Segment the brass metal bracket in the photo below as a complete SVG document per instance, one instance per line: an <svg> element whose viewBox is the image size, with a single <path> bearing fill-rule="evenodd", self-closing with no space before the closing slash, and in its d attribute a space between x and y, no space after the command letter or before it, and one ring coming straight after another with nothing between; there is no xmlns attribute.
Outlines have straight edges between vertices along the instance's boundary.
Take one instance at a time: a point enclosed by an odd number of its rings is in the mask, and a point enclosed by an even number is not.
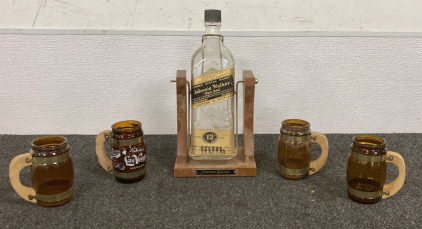
<svg viewBox="0 0 422 229"><path fill-rule="evenodd" d="M202 44L204 42L204 38L210 36L220 37L222 40L223 43L224 41L224 37L222 35L216 34L206 34L208 35L203 35L202 38Z"/></svg>
<svg viewBox="0 0 422 229"><path fill-rule="evenodd" d="M70 151L68 147L67 152L56 156L48 157L36 157L32 156L32 158L31 159L27 158L25 161L27 162L25 163L31 163L43 165L50 164L54 164L67 160L70 156ZM33 155L35 153L31 148L30 153Z"/></svg>
<svg viewBox="0 0 422 229"><path fill-rule="evenodd" d="M109 141L113 144L122 146L127 145L133 145L138 144L142 142L143 142L143 138L142 136L137 138L131 139L119 139L111 138L110 136Z"/></svg>
<svg viewBox="0 0 422 229"><path fill-rule="evenodd" d="M238 109L239 111L238 106L238 87L239 83L244 83L244 81L238 81L236 84L236 89L234 93L235 93L236 97L236 133L235 137L236 145L236 153L237 155L238 141L238 125L239 127L238 120Z"/></svg>
<svg viewBox="0 0 422 229"><path fill-rule="evenodd" d="M347 187L349 193L360 198L368 199L372 199L380 197L383 195L388 195L390 194L387 190L387 192L382 191L370 192L361 191L353 188L349 186L348 185L348 189Z"/></svg>
<svg viewBox="0 0 422 229"><path fill-rule="evenodd" d="M351 157L360 161L369 162L383 162L387 160L392 162L393 158L392 156L389 157L385 155L381 155L375 156L361 154L356 152L352 150L351 155Z"/></svg>
<svg viewBox="0 0 422 229"><path fill-rule="evenodd" d="M393 161L393 156L387 157L389 156L385 156L385 160L388 161Z"/></svg>
<svg viewBox="0 0 422 229"><path fill-rule="evenodd" d="M296 136L292 136L281 133L280 136L281 139L287 142L302 142L315 141L316 139L317 138L310 135Z"/></svg>
<svg viewBox="0 0 422 229"><path fill-rule="evenodd" d="M73 195L73 187L72 187L67 190L63 192L57 194L49 195L36 194L35 196L29 195L28 197L30 200L35 199L39 201L46 202L53 202L60 201L69 197L72 195Z"/></svg>

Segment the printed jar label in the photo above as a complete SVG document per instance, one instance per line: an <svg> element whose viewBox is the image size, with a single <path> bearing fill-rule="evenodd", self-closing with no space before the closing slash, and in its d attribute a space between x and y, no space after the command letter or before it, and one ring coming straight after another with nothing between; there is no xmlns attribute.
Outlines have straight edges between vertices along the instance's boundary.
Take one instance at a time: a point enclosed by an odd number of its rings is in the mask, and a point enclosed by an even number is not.
<svg viewBox="0 0 422 229"><path fill-rule="evenodd" d="M196 108L215 103L225 100L230 99L234 97L234 69L232 68L226 70L202 76L199 77L192 80L192 108Z"/></svg>
<svg viewBox="0 0 422 229"><path fill-rule="evenodd" d="M234 130L214 130L196 129L192 129L191 153L196 155L211 154L233 154L235 153L232 148L234 145Z"/></svg>
<svg viewBox="0 0 422 229"><path fill-rule="evenodd" d="M134 172L144 168L146 163L146 151L144 143L140 143L135 145L120 146L112 145L111 159L113 163L114 169L120 172Z"/></svg>

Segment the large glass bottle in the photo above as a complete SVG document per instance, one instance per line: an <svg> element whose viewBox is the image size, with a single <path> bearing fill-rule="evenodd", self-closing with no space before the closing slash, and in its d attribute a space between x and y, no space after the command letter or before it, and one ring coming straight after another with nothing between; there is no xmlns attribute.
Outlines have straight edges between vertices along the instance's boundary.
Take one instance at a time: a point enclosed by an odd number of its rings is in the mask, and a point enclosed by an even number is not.
<svg viewBox="0 0 422 229"><path fill-rule="evenodd" d="M231 53L223 44L223 36L220 35L221 17L221 10L205 10L205 34L202 40L202 44L192 57L191 66L191 80L192 86L191 90L192 108L190 124L191 133L189 154L191 158L198 160L228 160L234 158L236 154L234 127L234 81L235 77L234 70L234 59Z"/></svg>

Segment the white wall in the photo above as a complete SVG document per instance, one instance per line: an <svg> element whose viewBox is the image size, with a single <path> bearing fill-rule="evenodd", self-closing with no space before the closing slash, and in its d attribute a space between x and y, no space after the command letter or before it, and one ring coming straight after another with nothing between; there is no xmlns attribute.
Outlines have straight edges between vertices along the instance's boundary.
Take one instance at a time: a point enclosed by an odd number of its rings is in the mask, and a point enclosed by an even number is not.
<svg viewBox="0 0 422 229"><path fill-rule="evenodd" d="M95 134L119 120L136 119L144 123L143 128L146 134L176 134L176 116L175 85L169 81L174 79L177 69L189 69L191 55L199 45L201 38L190 36L77 35L14 35L0 34L0 134ZM252 69L259 81L256 93L256 133L278 133L281 120L289 118L301 118L311 122L313 130L328 133L397 132L413 132L422 133L422 38L376 37L226 37L225 43L235 56L237 81L243 69Z"/></svg>
<svg viewBox="0 0 422 229"><path fill-rule="evenodd" d="M62 0L33 0L29 1L15 0L0 0L0 29L73 30L81 30L100 30L104 33L112 32L116 30L131 31L152 31L152 35L159 31L176 31L180 32L203 31L203 9L222 9L224 31L238 32L247 31L272 32L286 31L319 32L422 32L422 1L418 0L310 0L268 0L264 1L250 0L205 0L201 1L185 0Z"/></svg>

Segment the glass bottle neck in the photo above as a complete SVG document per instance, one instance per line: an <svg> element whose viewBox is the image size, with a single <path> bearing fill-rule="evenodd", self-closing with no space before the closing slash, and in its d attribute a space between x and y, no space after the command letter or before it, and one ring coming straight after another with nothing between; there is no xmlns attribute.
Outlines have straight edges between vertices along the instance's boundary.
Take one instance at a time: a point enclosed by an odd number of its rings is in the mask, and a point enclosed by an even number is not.
<svg viewBox="0 0 422 229"><path fill-rule="evenodd" d="M205 32L206 36L207 34L220 35L220 28L221 24L219 23L217 24L205 24Z"/></svg>

